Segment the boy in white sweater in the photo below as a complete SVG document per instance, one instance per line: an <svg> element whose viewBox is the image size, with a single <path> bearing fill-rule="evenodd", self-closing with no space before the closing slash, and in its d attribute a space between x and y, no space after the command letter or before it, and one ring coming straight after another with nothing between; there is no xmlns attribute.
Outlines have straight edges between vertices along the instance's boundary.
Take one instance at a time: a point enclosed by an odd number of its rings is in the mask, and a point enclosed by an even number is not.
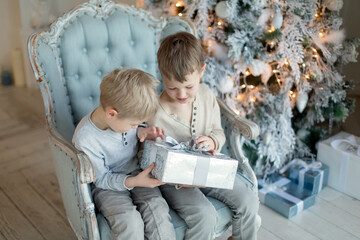
<svg viewBox="0 0 360 240"><path fill-rule="evenodd" d="M163 136L163 131L158 127L138 128L139 124L153 117L158 108L158 100L155 87L159 82L153 76L140 70L135 69L115 70L104 77L100 86L101 93L100 98L100 106L83 118L78 125L73 136L73 142L76 148L85 152L90 159L95 169L96 177L92 192L96 206L108 221L111 229L111 239L128 239L135 240L152 239L164 240L175 239L175 233L170 218L168 206L157 187L164 183L149 176L154 164L142 172L139 167L137 158L138 144L146 139L152 139Z"/></svg>
<svg viewBox="0 0 360 240"><path fill-rule="evenodd" d="M181 32L169 36L163 39L157 53L158 65L163 78L165 89L160 96L160 108L154 117L147 123L161 127L165 130L166 134L174 138L179 142L188 141L194 136L199 136L195 142L198 147L203 147L210 152L220 151L226 140L221 125L220 110L216 98L209 88L199 83L205 69L203 50L200 42L191 33ZM237 240L242 239L251 240L256 239L256 219L259 203L257 195L252 191L248 185L239 178L236 177L233 190L209 188L200 188L189 186L184 186L179 189L172 185L160 185L160 190L170 206L184 219L188 226L184 239L205 240L213 239L217 220L217 214L215 209L205 196L209 196L217 199L228 205L232 212L232 239Z"/></svg>

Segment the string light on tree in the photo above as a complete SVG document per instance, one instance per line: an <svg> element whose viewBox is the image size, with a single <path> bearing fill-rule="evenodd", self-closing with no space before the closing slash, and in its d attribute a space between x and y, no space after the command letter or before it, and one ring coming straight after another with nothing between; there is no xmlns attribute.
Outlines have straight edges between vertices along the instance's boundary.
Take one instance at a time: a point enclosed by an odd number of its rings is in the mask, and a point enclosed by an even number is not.
<svg viewBox="0 0 360 240"><path fill-rule="evenodd" d="M296 97L296 94L292 91L290 89L289 94L289 96L293 99L297 98Z"/></svg>
<svg viewBox="0 0 360 240"><path fill-rule="evenodd" d="M184 8L185 10L184 2L182 1L178 1L177 3L176 1L175 8L176 6L176 11L178 16L183 16Z"/></svg>

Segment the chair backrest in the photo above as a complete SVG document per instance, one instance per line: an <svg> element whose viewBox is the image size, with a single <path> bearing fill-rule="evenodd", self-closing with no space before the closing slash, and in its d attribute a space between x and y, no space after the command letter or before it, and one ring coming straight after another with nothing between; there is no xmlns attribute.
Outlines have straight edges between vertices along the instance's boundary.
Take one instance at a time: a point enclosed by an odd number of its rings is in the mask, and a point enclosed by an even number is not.
<svg viewBox="0 0 360 240"><path fill-rule="evenodd" d="M106 0L90 0L90 2L79 5L53 23L50 30L34 34L29 38L28 47L30 61L43 96L46 118L49 129L49 138L60 188L67 216L74 231L79 239L99 239L99 233L89 185L94 179L94 169L84 154L76 150L70 143L76 126L83 116L99 105L99 87L102 77L109 72L116 68L139 68L159 78L161 77L157 69L156 53L161 39L166 36L179 31L186 31L195 34L193 27L186 19L170 17L155 19L149 12Z"/></svg>
<svg viewBox="0 0 360 240"><path fill-rule="evenodd" d="M33 34L29 40L29 48L30 60L43 95L48 123L54 126L63 137L70 142L76 125L83 116L99 105L99 87L102 77L109 72L116 68L139 68L161 79L157 66L156 53L161 39L170 34L180 31L195 32L191 24L184 19L171 17L167 18L153 18L149 12L129 6L105 0L94 0L78 6L52 24L50 31Z"/></svg>

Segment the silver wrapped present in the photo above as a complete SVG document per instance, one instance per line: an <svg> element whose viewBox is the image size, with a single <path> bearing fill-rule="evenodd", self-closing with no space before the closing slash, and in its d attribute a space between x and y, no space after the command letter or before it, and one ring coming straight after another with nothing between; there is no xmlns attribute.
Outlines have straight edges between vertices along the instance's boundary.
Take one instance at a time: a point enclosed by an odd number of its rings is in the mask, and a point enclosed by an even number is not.
<svg viewBox="0 0 360 240"><path fill-rule="evenodd" d="M141 168L145 169L153 162L155 162L155 166L152 171L152 175L156 178L167 183L182 184L217 188L232 189L233 187L238 165L238 161L230 158L222 154L218 154L213 157L210 153L198 151L194 148L190 142L177 143L174 139L166 135L163 142L159 143L149 140L145 141L141 164Z"/></svg>

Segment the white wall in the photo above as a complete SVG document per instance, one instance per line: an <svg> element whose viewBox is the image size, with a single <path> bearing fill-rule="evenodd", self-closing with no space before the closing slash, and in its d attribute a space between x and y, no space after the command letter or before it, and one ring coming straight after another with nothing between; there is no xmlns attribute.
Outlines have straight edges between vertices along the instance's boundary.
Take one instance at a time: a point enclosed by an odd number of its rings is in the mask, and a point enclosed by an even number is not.
<svg viewBox="0 0 360 240"><path fill-rule="evenodd" d="M20 39L19 30L21 26L20 13L20 7L18 1L10 0L0 0L0 60L0 69L5 70L11 70L11 50L15 48L21 48L21 43Z"/></svg>
<svg viewBox="0 0 360 240"><path fill-rule="evenodd" d="M0 0L0 52L0 72L3 70L12 70L11 61L11 51L16 48L23 49L25 74L28 78L33 75L28 62L26 44L28 36L35 31L31 28L32 8L32 0ZM77 5L88 1L86 0L49 0L50 4L50 13L57 17L68 11ZM122 0L118 2L136 5L136 0ZM36 83L33 79L29 79L27 86L30 87L36 87Z"/></svg>
<svg viewBox="0 0 360 240"><path fill-rule="evenodd" d="M30 88L37 88L37 86L33 72L30 65L27 48L27 42L29 37L33 32L37 32L49 29L47 25L41 29L34 29L31 23L33 16L34 12L35 14L34 7L35 9L33 2L36 2L38 0L16 0L20 3L21 21L21 27L18 31L20 32L21 47L23 52L23 62L25 74L25 78L26 86ZM49 0L49 18L46 18L46 20L50 19L50 15L54 20L77 5L87 1L85 0ZM48 26L50 24L50 20L46 21Z"/></svg>

